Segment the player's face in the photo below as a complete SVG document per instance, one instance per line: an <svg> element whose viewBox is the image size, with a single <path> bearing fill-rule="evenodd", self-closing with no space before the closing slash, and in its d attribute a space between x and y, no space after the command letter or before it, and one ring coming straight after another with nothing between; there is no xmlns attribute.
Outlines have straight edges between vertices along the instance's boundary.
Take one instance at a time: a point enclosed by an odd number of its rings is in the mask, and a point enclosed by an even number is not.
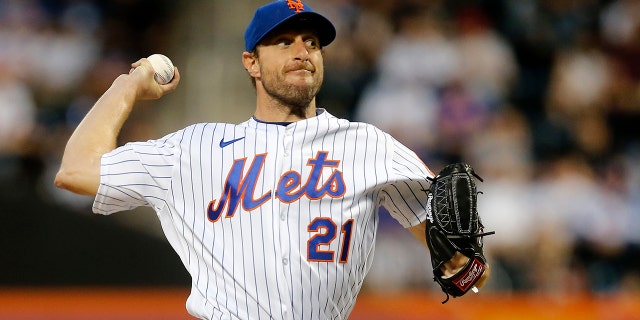
<svg viewBox="0 0 640 320"><path fill-rule="evenodd" d="M314 98L320 89L323 79L323 62L322 51L317 37L312 32L285 31L265 39L258 48L259 56L260 76L258 80L269 95L287 105L306 108Z"/></svg>

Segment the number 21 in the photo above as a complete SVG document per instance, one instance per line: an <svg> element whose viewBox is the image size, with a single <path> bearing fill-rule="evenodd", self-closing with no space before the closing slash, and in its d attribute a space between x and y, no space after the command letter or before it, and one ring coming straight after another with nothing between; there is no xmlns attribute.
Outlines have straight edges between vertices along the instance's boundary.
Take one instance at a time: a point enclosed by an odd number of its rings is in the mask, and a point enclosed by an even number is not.
<svg viewBox="0 0 640 320"><path fill-rule="evenodd" d="M315 219L309 224L308 229L309 232L313 232L317 233L308 240L308 252L307 257L309 261L322 262L334 262L334 250L324 250L320 249L320 246L328 246L335 240L337 231L337 226L332 219L324 217L320 217ZM350 219L343 224L341 229L342 235L342 243L340 250L339 263L346 263L348 260L352 231L354 220Z"/></svg>

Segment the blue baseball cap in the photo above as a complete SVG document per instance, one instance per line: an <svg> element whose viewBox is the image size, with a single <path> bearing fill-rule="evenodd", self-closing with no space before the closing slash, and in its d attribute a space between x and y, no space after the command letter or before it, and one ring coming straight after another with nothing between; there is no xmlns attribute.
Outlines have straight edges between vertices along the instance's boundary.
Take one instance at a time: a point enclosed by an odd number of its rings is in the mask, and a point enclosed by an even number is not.
<svg viewBox="0 0 640 320"><path fill-rule="evenodd" d="M334 25L326 18L320 14L315 12L307 5L300 0L277 0L257 9L245 32L245 47L246 51L253 51L257 45L267 34L285 23L294 23L314 31L318 37L321 46L325 46L331 43L336 37L336 31Z"/></svg>

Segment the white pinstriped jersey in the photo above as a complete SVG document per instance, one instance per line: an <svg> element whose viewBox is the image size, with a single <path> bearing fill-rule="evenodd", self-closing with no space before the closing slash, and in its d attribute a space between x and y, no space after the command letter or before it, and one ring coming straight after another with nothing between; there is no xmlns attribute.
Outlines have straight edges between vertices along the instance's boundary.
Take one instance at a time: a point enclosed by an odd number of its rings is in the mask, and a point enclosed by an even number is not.
<svg viewBox="0 0 640 320"><path fill-rule="evenodd" d="M379 206L383 204L403 227L415 226L426 219L427 177L433 175L416 155L387 134L370 125L336 118L321 108L317 117L285 125L265 123L252 119L238 125L218 123L196 124L154 141L129 143L103 156L101 166L101 183L94 204L93 212L107 214L140 206L152 206L157 213L166 236L192 277L192 290L186 305L190 314L205 319L344 319L348 317L373 258Z"/></svg>

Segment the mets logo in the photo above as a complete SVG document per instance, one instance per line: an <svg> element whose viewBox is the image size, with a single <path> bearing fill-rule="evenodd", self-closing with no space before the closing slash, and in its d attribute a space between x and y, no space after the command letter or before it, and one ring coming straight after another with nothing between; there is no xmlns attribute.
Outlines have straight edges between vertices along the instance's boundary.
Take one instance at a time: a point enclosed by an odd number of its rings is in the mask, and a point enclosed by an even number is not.
<svg viewBox="0 0 640 320"><path fill-rule="evenodd" d="M222 215L228 218L232 218L239 207L248 212L260 207L274 196L283 203L290 203L300 200L303 196L310 200L319 200L325 197L340 198L344 196L346 189L342 171L338 170L340 160L329 159L329 151L318 151L315 158L309 158L306 165L311 168L308 177L301 176L300 172L294 170L283 173L280 177L275 192L269 190L263 194L255 195L259 181L263 175L262 171L268 154L259 154L255 156L249 168L245 171L246 158L235 160L229 172L220 197L211 201L207 208L208 219L212 222L217 222Z"/></svg>
<svg viewBox="0 0 640 320"><path fill-rule="evenodd" d="M295 10L295 13L298 13L304 11L304 5L301 0L294 1L292 0L287 0L287 4L289 8L290 9Z"/></svg>

